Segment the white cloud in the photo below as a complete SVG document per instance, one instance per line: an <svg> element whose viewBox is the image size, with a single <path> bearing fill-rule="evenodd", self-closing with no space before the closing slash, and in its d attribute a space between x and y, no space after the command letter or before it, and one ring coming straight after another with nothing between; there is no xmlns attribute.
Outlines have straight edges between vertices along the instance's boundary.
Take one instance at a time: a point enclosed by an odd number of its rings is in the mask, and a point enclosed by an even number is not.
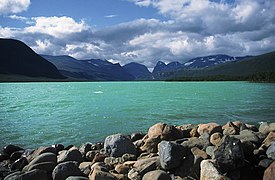
<svg viewBox="0 0 275 180"><path fill-rule="evenodd" d="M113 18L118 16L114 14L109 15L103 16L106 18Z"/></svg>
<svg viewBox="0 0 275 180"><path fill-rule="evenodd" d="M0 0L0 15L2 14L6 14L19 13L23 11L26 11L30 5L31 4L30 0Z"/></svg>

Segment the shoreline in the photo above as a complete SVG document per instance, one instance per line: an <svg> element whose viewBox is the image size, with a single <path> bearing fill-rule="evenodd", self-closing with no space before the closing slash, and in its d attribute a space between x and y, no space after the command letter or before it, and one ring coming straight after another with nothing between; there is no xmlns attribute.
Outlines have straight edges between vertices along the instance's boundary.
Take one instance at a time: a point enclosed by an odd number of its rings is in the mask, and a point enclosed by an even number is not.
<svg viewBox="0 0 275 180"><path fill-rule="evenodd" d="M150 127L146 133L134 133L130 135L117 134L106 136L104 143L85 143L78 147L71 145L65 147L61 144L50 145L47 147L38 147L34 150L24 149L15 145L8 145L4 147L0 154L0 178L6 180L17 178L28 179L67 179L71 180L90 179L117 179L124 180L128 179L132 180L175 179L179 180L184 179L268 179L274 178L275 158L275 123L262 123L259 127L242 122L236 121L220 125L216 123L196 124L187 124L176 126L163 123L158 123Z"/></svg>

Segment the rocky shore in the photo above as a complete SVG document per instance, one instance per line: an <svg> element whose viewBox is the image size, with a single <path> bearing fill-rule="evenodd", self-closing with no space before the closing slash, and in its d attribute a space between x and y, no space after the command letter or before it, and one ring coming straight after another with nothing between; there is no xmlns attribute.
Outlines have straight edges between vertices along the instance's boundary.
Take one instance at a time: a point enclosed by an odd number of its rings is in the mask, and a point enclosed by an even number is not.
<svg viewBox="0 0 275 180"><path fill-rule="evenodd" d="M86 143L78 147L72 145L65 147L61 144L57 144L46 147L40 147L34 150L24 149L15 145L8 145L0 152L0 179L9 180L13 180L17 179L24 180L46 180L50 179L57 180L83 180L87 179L94 180L168 180L197 179L206 180L247 179L251 180L256 179L275 180L275 123L263 123L258 127L238 121L235 122L229 122L223 126L215 123L200 124L196 125L192 124L188 124L177 126L160 123L156 124L149 128L147 134L135 133L128 135L117 134L111 135L106 138L104 143Z"/></svg>

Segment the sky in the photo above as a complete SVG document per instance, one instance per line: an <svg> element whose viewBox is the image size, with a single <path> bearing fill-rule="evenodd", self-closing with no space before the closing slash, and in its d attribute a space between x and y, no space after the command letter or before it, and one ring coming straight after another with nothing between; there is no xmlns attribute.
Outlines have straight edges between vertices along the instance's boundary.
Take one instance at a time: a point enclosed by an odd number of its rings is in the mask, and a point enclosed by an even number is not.
<svg viewBox="0 0 275 180"><path fill-rule="evenodd" d="M184 62L194 57L218 54L225 54L233 56L258 55L275 50L275 0L269 0L46 0L0 0L0 37L17 39L22 41L32 48L36 53L51 55L69 55L78 59L104 59L124 65L130 62L135 62L143 64L150 68L154 67L157 61L171 62L175 61Z"/></svg>

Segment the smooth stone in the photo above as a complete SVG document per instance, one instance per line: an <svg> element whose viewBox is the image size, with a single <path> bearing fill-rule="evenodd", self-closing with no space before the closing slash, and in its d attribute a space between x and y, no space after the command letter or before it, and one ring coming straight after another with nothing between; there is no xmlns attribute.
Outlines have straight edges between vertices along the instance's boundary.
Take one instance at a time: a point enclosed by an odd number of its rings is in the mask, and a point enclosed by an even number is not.
<svg viewBox="0 0 275 180"><path fill-rule="evenodd" d="M189 155L190 155L190 150L182 145L167 141L162 141L159 145L159 153L161 166L163 169L167 169L167 170L175 168L179 166L183 159L185 157Z"/></svg>
<svg viewBox="0 0 275 180"><path fill-rule="evenodd" d="M155 170L153 171L148 172L143 176L142 180L172 180L168 173L164 172L166 171L160 170Z"/></svg>
<svg viewBox="0 0 275 180"><path fill-rule="evenodd" d="M83 175L88 176L89 175L91 171L91 166L94 164L91 162L82 162L81 164L80 162L79 169L85 174Z"/></svg>
<svg viewBox="0 0 275 180"><path fill-rule="evenodd" d="M0 153L0 162L5 161L3 160L8 160L10 157L7 153L1 152Z"/></svg>
<svg viewBox="0 0 275 180"><path fill-rule="evenodd" d="M135 154L136 156L136 149L134 144L133 143L129 138L130 137L120 134L113 134L115 135L111 135L107 137L106 137L104 145L104 149L106 153L110 154L111 157L120 157L124 154L127 153L131 154Z"/></svg>
<svg viewBox="0 0 275 180"><path fill-rule="evenodd" d="M86 153L92 150L93 144L88 142L89 143L82 144L79 149L79 152L83 155L81 156L85 157Z"/></svg>
<svg viewBox="0 0 275 180"><path fill-rule="evenodd" d="M98 162L104 162L104 161L107 156L105 154L97 153L94 157L93 162L92 160L93 163Z"/></svg>
<svg viewBox="0 0 275 180"><path fill-rule="evenodd" d="M275 123L270 123L268 124L267 122L263 122L260 126L259 128L259 132L261 132L265 134L269 134L271 132L275 132Z"/></svg>
<svg viewBox="0 0 275 180"><path fill-rule="evenodd" d="M119 174L128 174L129 170L130 170L129 166L127 166L123 164L117 164L115 167L115 171Z"/></svg>
<svg viewBox="0 0 275 180"><path fill-rule="evenodd" d="M85 159L88 161L93 161L94 158L97 153L99 153L99 151L97 150L91 150L93 151L88 151L85 156Z"/></svg>
<svg viewBox="0 0 275 180"><path fill-rule="evenodd" d="M131 141L134 142L141 139L146 135L142 133L132 133L131 136Z"/></svg>
<svg viewBox="0 0 275 180"><path fill-rule="evenodd" d="M32 170L28 172L18 172L11 174L4 178L4 180L48 180L48 177L46 171L35 169L33 170Z"/></svg>
<svg viewBox="0 0 275 180"><path fill-rule="evenodd" d="M211 135L216 132L222 133L222 127L216 123L209 123L205 124L200 124L199 123L198 128L197 130L200 135L202 135L206 133L207 134Z"/></svg>
<svg viewBox="0 0 275 180"><path fill-rule="evenodd" d="M268 149L267 149L266 153L268 158L274 160L275 160L275 142L272 142Z"/></svg>
<svg viewBox="0 0 275 180"><path fill-rule="evenodd" d="M11 170L13 171L16 170L20 170L21 171L24 167L28 165L28 159L27 161L26 157L21 157L21 158L16 160L11 166Z"/></svg>
<svg viewBox="0 0 275 180"><path fill-rule="evenodd" d="M181 131L175 127L174 126L163 123L157 123L149 128L148 133L148 137L150 138L160 136L161 140L169 140L173 141L174 140L183 138L183 135Z"/></svg>
<svg viewBox="0 0 275 180"><path fill-rule="evenodd" d="M30 162L38 156L44 153L50 153L57 154L56 149L53 147L39 147L39 148L35 150L30 154L27 156L28 161Z"/></svg>
<svg viewBox="0 0 275 180"><path fill-rule="evenodd" d="M201 167L200 176L200 180L228 180L230 179L225 176L223 175L222 174L215 166L215 161L213 160L203 160L200 165Z"/></svg>
<svg viewBox="0 0 275 180"><path fill-rule="evenodd" d="M54 169L52 173L52 176L53 180L65 180L67 177L72 176L83 176L83 174L79 168L77 162L69 161L68 162L64 162L57 165Z"/></svg>
<svg viewBox="0 0 275 180"><path fill-rule="evenodd" d="M243 166L244 164L244 154L241 146L241 142L237 139L233 137L225 136L224 136L222 140L222 144L215 149L213 159L216 159L218 167L221 171L222 172L228 172L234 170Z"/></svg>
<svg viewBox="0 0 275 180"><path fill-rule="evenodd" d="M52 162L42 162L40 163L34 164L28 167L28 171L30 171L34 169L44 170L45 171L49 174L51 174L56 165L56 163Z"/></svg>
<svg viewBox="0 0 275 180"><path fill-rule="evenodd" d="M154 137L150 137L145 141L144 145L140 147L140 150L144 152L146 151L146 152L150 153L154 153L158 152L158 145L161 141L161 137L160 136L156 136Z"/></svg>
<svg viewBox="0 0 275 180"><path fill-rule="evenodd" d="M10 144L11 145L8 145L3 148L3 152L9 155L9 156L13 153L17 151L23 150L23 148L21 148L21 147Z"/></svg>
<svg viewBox="0 0 275 180"><path fill-rule="evenodd" d="M210 146L210 143L209 138L205 137L207 138L200 136L202 137L196 138L198 137L192 137L188 139L188 140L181 143L181 145L182 145L189 148L190 149L194 147L197 147L204 150L209 146Z"/></svg>
<svg viewBox="0 0 275 180"><path fill-rule="evenodd" d="M10 159L11 161L15 161L21 157L21 156L24 152L24 150L20 150L22 151L16 151L11 154Z"/></svg>
<svg viewBox="0 0 275 180"><path fill-rule="evenodd" d="M96 169L92 172L93 173L89 175L89 179L92 180L116 180L116 177L111 174L111 173L103 171Z"/></svg>
<svg viewBox="0 0 275 180"><path fill-rule="evenodd" d="M67 180L89 180L89 178L81 176L69 176L69 177L65 179Z"/></svg>
<svg viewBox="0 0 275 180"><path fill-rule="evenodd" d="M54 148L55 148L57 153L63 150L64 150L64 145L60 144L55 144L51 146Z"/></svg>
<svg viewBox="0 0 275 180"><path fill-rule="evenodd" d="M79 163L83 162L82 154L80 153L78 149L72 148L74 149L67 150L69 151L64 151L60 154L58 155L57 160L58 158L57 162L60 163L70 161L75 161Z"/></svg>
<svg viewBox="0 0 275 180"><path fill-rule="evenodd" d="M272 162L274 163L271 163L267 169L266 169L264 173L263 180L274 180L275 178L275 172L274 174L275 170L275 161Z"/></svg>
<svg viewBox="0 0 275 180"><path fill-rule="evenodd" d="M221 133L217 132L215 133L213 133L210 137L210 143L214 145L215 146L219 144L220 144L221 141L223 136Z"/></svg>
<svg viewBox="0 0 275 180"><path fill-rule="evenodd" d="M29 166L40 163L47 162L52 162L56 164L57 162L57 156L55 154L51 153L44 153L37 156L37 157L30 162L28 166Z"/></svg>
<svg viewBox="0 0 275 180"><path fill-rule="evenodd" d="M255 132L247 129L246 129L242 131L240 131L240 135L234 135L230 136L238 139L242 142L246 142L248 141L253 143L257 145L259 145L263 142L262 141L257 135Z"/></svg>

